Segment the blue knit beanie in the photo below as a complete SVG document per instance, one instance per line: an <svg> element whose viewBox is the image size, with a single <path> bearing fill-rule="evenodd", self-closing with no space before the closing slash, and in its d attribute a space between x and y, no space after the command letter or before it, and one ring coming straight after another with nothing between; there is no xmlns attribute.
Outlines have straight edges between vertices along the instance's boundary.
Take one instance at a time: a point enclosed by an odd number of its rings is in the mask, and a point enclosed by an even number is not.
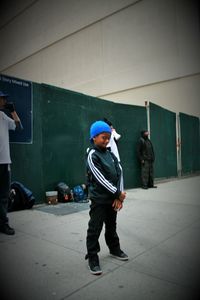
<svg viewBox="0 0 200 300"><path fill-rule="evenodd" d="M98 135L104 132L110 133L111 135L111 129L109 125L103 121L97 121L93 123L90 128L90 140L91 142L93 138Z"/></svg>

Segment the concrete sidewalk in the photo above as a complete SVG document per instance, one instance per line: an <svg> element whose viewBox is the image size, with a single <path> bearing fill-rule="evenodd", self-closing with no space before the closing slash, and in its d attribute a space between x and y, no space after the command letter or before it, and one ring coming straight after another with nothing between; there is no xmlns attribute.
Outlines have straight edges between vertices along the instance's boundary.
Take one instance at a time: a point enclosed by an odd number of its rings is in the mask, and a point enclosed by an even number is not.
<svg viewBox="0 0 200 300"><path fill-rule="evenodd" d="M7 236L0 233L0 281L1 285L0 294L2 300L41 300L62 299L75 300L120 299L149 300L200 299L197 295L199 291L200 277L200 200L199 192L200 188L200 176L197 176L158 184L158 189L151 189L147 190L137 189L127 190L127 197L124 207L118 214L118 232L122 248L130 257L129 261L122 262L110 257L104 239L103 231L100 238L101 250L99 254L100 262L103 272L101 276L90 275L84 256L86 252L85 242L88 219L88 208L78 212L65 215L56 215L35 209L9 213L10 223L16 230L15 236Z"/></svg>

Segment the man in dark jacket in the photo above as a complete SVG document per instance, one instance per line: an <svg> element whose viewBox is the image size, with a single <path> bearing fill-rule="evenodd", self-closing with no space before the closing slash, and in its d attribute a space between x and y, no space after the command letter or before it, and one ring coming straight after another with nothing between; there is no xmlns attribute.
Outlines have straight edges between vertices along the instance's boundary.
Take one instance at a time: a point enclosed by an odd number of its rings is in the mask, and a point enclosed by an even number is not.
<svg viewBox="0 0 200 300"><path fill-rule="evenodd" d="M155 160L155 156L153 147L152 143L148 137L150 133L146 130L142 130L144 131L141 131L141 137L138 144L137 150L138 158L141 164L141 172L142 188L145 189L152 188L156 188L156 186L154 186L154 175L153 164Z"/></svg>

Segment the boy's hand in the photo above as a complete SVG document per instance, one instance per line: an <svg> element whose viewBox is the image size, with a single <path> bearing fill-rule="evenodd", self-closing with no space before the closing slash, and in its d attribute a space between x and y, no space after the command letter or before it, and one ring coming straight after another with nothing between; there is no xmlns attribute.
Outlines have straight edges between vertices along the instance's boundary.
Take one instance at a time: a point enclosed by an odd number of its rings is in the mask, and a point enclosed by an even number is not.
<svg viewBox="0 0 200 300"><path fill-rule="evenodd" d="M112 205L112 207L113 207L115 211L120 211L122 209L123 205L122 201L118 200L120 199L115 199Z"/></svg>
<svg viewBox="0 0 200 300"><path fill-rule="evenodd" d="M119 199L122 203L126 197L126 192L121 192L119 196Z"/></svg>

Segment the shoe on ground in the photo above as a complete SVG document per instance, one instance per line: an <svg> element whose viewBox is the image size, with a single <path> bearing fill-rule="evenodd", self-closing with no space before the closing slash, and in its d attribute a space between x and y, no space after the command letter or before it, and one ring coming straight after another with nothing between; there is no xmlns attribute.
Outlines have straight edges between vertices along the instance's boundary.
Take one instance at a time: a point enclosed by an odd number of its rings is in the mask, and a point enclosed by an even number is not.
<svg viewBox="0 0 200 300"><path fill-rule="evenodd" d="M96 275L101 275L102 273L102 271L100 267L98 258L88 258L88 266L91 274Z"/></svg>
<svg viewBox="0 0 200 300"><path fill-rule="evenodd" d="M148 189L148 187L146 186L142 186L142 189Z"/></svg>
<svg viewBox="0 0 200 300"><path fill-rule="evenodd" d="M110 252L111 256L119 260L123 261L127 261L129 258L127 254L126 254L121 250L120 250L116 252Z"/></svg>
<svg viewBox="0 0 200 300"><path fill-rule="evenodd" d="M15 230L8 225L9 224L4 224L0 226L0 232L4 233L8 235L14 235L15 234Z"/></svg>

